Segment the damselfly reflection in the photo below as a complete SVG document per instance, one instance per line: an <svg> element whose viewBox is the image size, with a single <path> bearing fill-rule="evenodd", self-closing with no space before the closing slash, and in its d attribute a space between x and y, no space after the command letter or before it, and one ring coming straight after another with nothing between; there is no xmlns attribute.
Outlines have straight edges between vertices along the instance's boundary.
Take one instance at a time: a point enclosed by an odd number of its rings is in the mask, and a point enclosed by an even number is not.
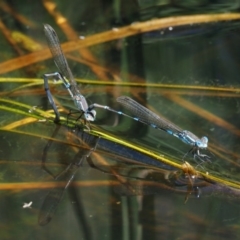
<svg viewBox="0 0 240 240"><path fill-rule="evenodd" d="M117 186L113 186L114 190L119 194L125 196L130 196L156 194L161 194L163 189L172 192L179 194L184 194L186 203L189 197L197 198L215 193L218 194L222 191L231 193L231 195L240 196L238 192L226 186L209 181L192 166L186 162L178 169L160 161L146 154L119 143L114 142L107 139L101 138L79 130L73 134L81 141L85 143L89 147L85 148L80 147L74 158L68 166L65 171L58 175L56 182L65 181L65 185L59 186L49 192L41 208L39 216L39 225L46 225L53 217L58 205L61 200L64 193L72 181L77 171L81 166L82 162L86 159L90 167L113 176L120 182ZM45 148L43 156L43 163L45 162L52 139ZM90 154L94 151L102 157L100 162L96 155ZM62 148L63 153L66 150ZM123 177L120 180L119 176ZM102 161L104 158L104 164Z"/></svg>
<svg viewBox="0 0 240 240"><path fill-rule="evenodd" d="M81 132L81 140L84 144L86 148L80 148L73 160L62 173L59 174L55 179L56 183L59 182L66 182L66 184L57 187L50 190L45 199L40 210L38 221L41 226L43 226L49 223L53 217L58 206L65 192L73 180L75 175L82 164L91 154L95 149L97 145L99 138L88 134L85 135L84 132ZM50 171L46 169L45 163L48 151L52 143L51 139L46 146L44 152L42 161L44 169L50 174L52 175ZM58 131L59 125L53 135L54 137Z"/></svg>
<svg viewBox="0 0 240 240"><path fill-rule="evenodd" d="M120 162L125 161L126 163L125 167L134 163L135 163L139 166L143 165L143 168L148 165L166 169L170 170L174 168L157 160L147 155L125 146L115 142L106 139L91 135L90 133L84 132L82 130L78 130L73 133L71 131L71 137L76 139L79 144L78 152L75 155L73 160L69 160L70 163L64 171L55 178L56 183L61 183L65 182L65 185L61 185L54 188L48 193L44 201L40 210L39 217L39 224L43 226L49 223L53 217L56 210L65 192L73 180L75 175L82 164L86 159L90 166L91 167L95 168L96 161L92 160L91 153L96 150L100 152L101 156L104 156L104 159L109 158L113 158L115 164L117 160ZM64 126L58 125L55 130L51 138L48 142L43 152L42 163L43 168L52 176L54 175L46 166L46 160L55 138L58 133L60 128L62 128L69 132L69 129L65 128ZM122 180L118 177L118 181L130 191L134 191L134 189L128 184L126 180ZM67 149L62 147L57 149L64 152ZM116 172L116 177L121 176L121 172ZM57 155L62 155L62 152L57 152ZM109 172L113 175L113 170ZM56 144L60 144L57 140ZM74 146L77 147L76 143Z"/></svg>

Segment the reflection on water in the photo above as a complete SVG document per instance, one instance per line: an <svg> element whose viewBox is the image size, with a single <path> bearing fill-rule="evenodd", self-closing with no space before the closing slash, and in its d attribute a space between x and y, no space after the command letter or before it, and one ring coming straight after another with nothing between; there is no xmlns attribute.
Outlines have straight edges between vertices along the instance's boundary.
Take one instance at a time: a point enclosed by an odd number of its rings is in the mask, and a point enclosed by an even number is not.
<svg viewBox="0 0 240 240"><path fill-rule="evenodd" d="M239 140L239 49L239 21L233 19L230 13L225 16L225 21L213 20L213 13L238 9L238 4L230 2L224 4L216 3L195 4L191 1L180 2L134 1L109 3L105 1L84 3L77 1L69 3L49 1L8 5L7 1L1 1L0 6L2 15L1 26L0 86L1 90L0 105L0 120L1 128L0 143L1 168L0 173L1 185L1 239L50 239L226 239L236 239L239 234ZM189 150L187 145L170 135L130 119L98 108L96 121L88 126L93 132L83 132L81 123L77 121L78 128L67 127L66 118L72 126L76 124L75 117L68 115L70 109L74 109L74 104L65 88L59 84L49 84L62 118L58 131L52 121L54 118L44 91L42 74L57 71L50 53L46 49L42 23L48 23L56 29L73 74L77 78L81 92L90 104L95 103L109 106L119 111L125 110L114 100L123 95L129 96L152 111L199 136L207 136L210 145L203 153L211 156L211 162L201 162L190 154L182 161L184 154ZM153 19L149 26L160 26L151 32L135 21L170 16L186 16L184 25L178 26L183 19L178 18L170 23L165 18L165 25ZM206 14L207 21L192 24L197 14ZM31 208L23 208L24 203L31 203ZM24 36L12 34L16 29ZM105 31L102 36L93 35ZM34 41L38 51L32 47Z"/></svg>
<svg viewBox="0 0 240 240"><path fill-rule="evenodd" d="M45 199L40 211L38 220L40 225L44 226L45 225L49 222L51 221L52 217L53 217L58 205L62 198L65 191L73 180L76 173L86 159L90 157L92 151L94 151L97 146L97 143L99 139L98 137L92 137L87 134L84 134L84 132L82 132L82 139L79 139L85 144L82 144L88 148L86 149L80 149L74 157L73 161L69 163L69 164L65 170L56 177L54 178L58 181L61 181L66 182L66 185L59 188L53 188L48 194ZM46 167L46 159L49 148L52 144L53 140L49 140L49 142L46 146L44 150L44 154L42 160L43 167L44 167L47 172L51 174L51 173ZM58 125L57 129L57 131L59 127ZM54 135L58 132L54 133Z"/></svg>

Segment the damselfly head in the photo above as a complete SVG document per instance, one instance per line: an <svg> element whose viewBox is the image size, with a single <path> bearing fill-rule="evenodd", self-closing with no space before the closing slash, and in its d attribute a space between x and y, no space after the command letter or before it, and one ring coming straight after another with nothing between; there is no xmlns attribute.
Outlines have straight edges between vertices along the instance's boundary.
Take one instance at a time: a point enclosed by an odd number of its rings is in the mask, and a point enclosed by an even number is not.
<svg viewBox="0 0 240 240"><path fill-rule="evenodd" d="M199 147L202 148L207 148L208 146L208 138L205 136L201 138L200 145Z"/></svg>
<svg viewBox="0 0 240 240"><path fill-rule="evenodd" d="M92 111L89 111L85 113L84 112L85 118L88 122L89 121L94 121L96 116L96 111L94 110L90 110Z"/></svg>
<svg viewBox="0 0 240 240"><path fill-rule="evenodd" d="M201 148L203 149L208 147L208 138L204 136L205 137L200 138L202 139L196 141L195 144L196 147Z"/></svg>

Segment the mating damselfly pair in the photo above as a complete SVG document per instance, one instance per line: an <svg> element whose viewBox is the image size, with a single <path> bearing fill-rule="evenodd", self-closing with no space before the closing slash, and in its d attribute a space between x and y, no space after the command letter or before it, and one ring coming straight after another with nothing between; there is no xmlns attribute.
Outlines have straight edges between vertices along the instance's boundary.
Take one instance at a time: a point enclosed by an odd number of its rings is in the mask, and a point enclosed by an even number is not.
<svg viewBox="0 0 240 240"><path fill-rule="evenodd" d="M200 159L209 159L209 156L200 153L200 149L206 149L208 146L208 138L204 136L205 137L200 138L191 132L187 130L182 129L176 125L151 111L134 100L127 96L121 96L117 98L117 102L118 102L131 112L133 116L124 113L113 109L108 106L101 105L97 103L89 105L88 104L86 99L81 93L70 69L67 61L62 51L58 37L54 29L48 24L44 24L44 30L50 51L51 51L54 61L57 67L59 72L44 74L44 86L50 103L55 113L55 122L60 122L60 115L49 88L48 79L61 80L64 86L68 91L76 106L80 113L81 118L82 114L87 121L94 121L96 117L96 113L95 108L101 108L113 112L117 114L125 116L134 120L150 126L156 129L164 131L173 136L179 139L192 147L187 154L191 151L194 155L194 157L198 157Z"/></svg>

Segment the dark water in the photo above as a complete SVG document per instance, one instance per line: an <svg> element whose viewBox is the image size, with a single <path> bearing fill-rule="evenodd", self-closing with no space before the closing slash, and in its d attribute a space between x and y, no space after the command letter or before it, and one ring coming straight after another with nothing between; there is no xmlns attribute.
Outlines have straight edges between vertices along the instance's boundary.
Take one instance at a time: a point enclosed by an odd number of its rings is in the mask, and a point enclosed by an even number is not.
<svg viewBox="0 0 240 240"><path fill-rule="evenodd" d="M116 33L122 26L129 26L135 22L174 16L194 16L198 14L229 13L239 12L239 4L233 1L204 1L165 2L157 1L94 1L84 2L75 0L70 3L66 1L43 2L39 1L23 1L19 2L3 1L0 6L2 26L2 36L0 42L0 87L1 91L0 102L0 166L0 209L1 239L169 239L238 239L240 218L239 197L240 132L239 113L240 102L239 97L240 28L239 21L229 19L225 21L212 21L207 24L191 24L191 20L186 24L178 27L174 25L91 46L87 55L75 51L66 55L74 75L79 81L81 92L87 99L89 103L97 103L110 106L115 109L124 110L115 100L119 96L128 95L160 115L199 136L207 136L209 140L209 150L202 150L204 154L211 156L211 162L200 162L190 154L184 159L198 170L226 182L214 181L202 178L189 180L189 175L185 175L174 164L182 164L182 157L191 148L178 139L165 133L102 109L97 109L97 118L90 128L115 137L115 139L94 136L83 132L81 126L74 130L66 125L69 110L75 107L65 88L60 85L51 85L51 91L66 111L60 114L65 117L58 129L53 122L53 115L47 117L45 111L51 109L43 87L42 74L57 71L52 59L32 60L43 53L39 47L37 55L31 55L33 45L47 47L43 31L43 23L48 23L55 29L62 43L73 40L80 36L88 36L113 29ZM12 37L12 31L17 31L34 40L34 44ZM155 160L157 156L165 157L171 164ZM30 61L23 66L18 57L30 55L23 61ZM56 11L48 11L50 5L43 4L56 4ZM125 145L127 142L139 147L139 150ZM31 208L23 208L23 204L32 202ZM89 52L94 56L94 60L90 58ZM75 117L70 115L70 122ZM229 186L234 181L234 188ZM8 64L4 63L16 59Z"/></svg>

